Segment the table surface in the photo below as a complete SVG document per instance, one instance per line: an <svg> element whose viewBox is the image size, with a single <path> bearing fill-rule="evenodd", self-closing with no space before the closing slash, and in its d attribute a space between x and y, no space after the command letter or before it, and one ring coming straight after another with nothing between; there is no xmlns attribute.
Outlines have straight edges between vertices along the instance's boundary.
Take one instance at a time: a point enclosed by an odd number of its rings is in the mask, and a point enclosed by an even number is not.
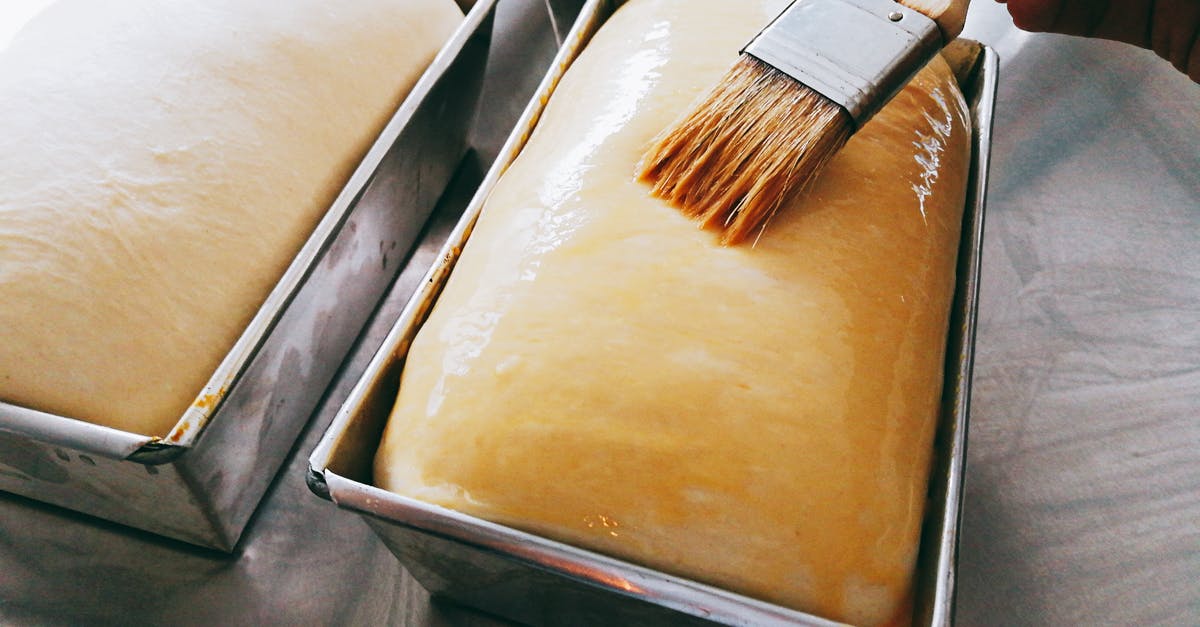
<svg viewBox="0 0 1200 627"><path fill-rule="evenodd" d="M987 218L980 316L959 566L958 621L964 625L1200 624L1200 88L1147 52L1105 42L1020 33L1011 26L1002 5L979 1L972 8L966 35L992 45L1002 58ZM307 456L419 277L412 271L402 274L278 477L233 557L215 554L0 493L0 624L495 624L490 618L428 599L359 518L311 495L303 482ZM483 163L495 154L505 123L511 123L534 82L520 68L547 61L555 47L541 1L503 0L485 97L491 105L477 142ZM415 252L414 267L429 263L432 252L427 248ZM445 232L453 217L444 214L429 228Z"/></svg>

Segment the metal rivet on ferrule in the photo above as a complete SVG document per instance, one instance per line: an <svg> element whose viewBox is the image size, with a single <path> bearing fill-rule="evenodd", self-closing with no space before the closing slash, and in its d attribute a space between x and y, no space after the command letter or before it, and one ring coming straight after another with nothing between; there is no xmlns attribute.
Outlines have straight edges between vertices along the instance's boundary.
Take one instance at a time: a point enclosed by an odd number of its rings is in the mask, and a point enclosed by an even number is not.
<svg viewBox="0 0 1200 627"><path fill-rule="evenodd" d="M889 19L894 22L900 22L903 18L903 14L899 12L891 12L888 16Z"/></svg>

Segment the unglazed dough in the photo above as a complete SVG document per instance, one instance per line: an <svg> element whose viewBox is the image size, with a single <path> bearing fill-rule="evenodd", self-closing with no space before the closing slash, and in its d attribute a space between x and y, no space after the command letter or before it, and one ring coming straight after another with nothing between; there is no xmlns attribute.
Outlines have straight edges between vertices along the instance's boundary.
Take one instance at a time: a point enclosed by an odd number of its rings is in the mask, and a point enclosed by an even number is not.
<svg viewBox="0 0 1200 627"><path fill-rule="evenodd" d="M0 54L0 312L0 400L142 434L164 436L181 417L255 313L391 114L463 16L452 0L106 0L60 0L35 17Z"/></svg>
<svg viewBox="0 0 1200 627"><path fill-rule="evenodd" d="M530 142L492 193L459 263L407 356L398 399L376 459L375 483L395 492L830 618L864 625L905 620L926 493L969 157L967 107L946 65L939 58L847 145L808 195L780 211L756 246L725 247L634 179L635 165L655 135L723 74L742 44L786 4L786 0L633 0L611 18L560 84Z"/></svg>

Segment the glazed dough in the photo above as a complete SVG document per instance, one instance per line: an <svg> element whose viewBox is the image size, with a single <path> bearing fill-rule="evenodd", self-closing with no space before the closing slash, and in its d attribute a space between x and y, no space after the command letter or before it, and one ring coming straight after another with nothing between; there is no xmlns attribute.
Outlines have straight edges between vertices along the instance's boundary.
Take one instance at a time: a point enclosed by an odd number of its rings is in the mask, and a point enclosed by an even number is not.
<svg viewBox="0 0 1200 627"><path fill-rule="evenodd" d="M252 317L395 108L463 16L452 0L204 0L61 0L35 17L0 54L0 299L0 400L146 435L165 435L183 414Z"/></svg>
<svg viewBox="0 0 1200 627"><path fill-rule="evenodd" d="M950 72L940 58L850 143L807 197L780 212L756 247L726 247L632 179L636 163L651 140L732 64L739 46L787 3L783 0L634 0L613 16L562 81L531 141L495 189L453 275L407 357L398 399L376 459L376 484L399 493L827 617L874 625L902 616L909 596L941 389L943 359L969 153L966 107Z"/></svg>

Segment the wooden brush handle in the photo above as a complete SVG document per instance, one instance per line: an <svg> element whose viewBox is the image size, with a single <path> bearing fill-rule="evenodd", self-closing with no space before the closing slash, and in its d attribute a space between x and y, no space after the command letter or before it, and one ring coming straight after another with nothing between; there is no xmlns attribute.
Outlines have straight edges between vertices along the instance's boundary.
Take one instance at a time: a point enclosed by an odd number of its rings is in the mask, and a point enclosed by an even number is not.
<svg viewBox="0 0 1200 627"><path fill-rule="evenodd" d="M944 45L956 39L962 31L966 17L969 0L895 0L900 4L925 15L936 22L944 37Z"/></svg>

